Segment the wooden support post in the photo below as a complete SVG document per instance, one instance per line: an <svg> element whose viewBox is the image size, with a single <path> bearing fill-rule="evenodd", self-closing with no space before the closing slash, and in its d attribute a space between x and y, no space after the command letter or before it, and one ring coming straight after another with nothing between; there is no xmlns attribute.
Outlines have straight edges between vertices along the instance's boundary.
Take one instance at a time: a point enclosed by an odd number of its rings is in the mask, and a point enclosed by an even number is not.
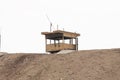
<svg viewBox="0 0 120 80"><path fill-rule="evenodd" d="M62 43L64 43L64 36L62 36Z"/></svg>
<svg viewBox="0 0 120 80"><path fill-rule="evenodd" d="M78 38L75 38L75 40L76 50L78 50Z"/></svg>
<svg viewBox="0 0 120 80"><path fill-rule="evenodd" d="M58 39L58 47L60 47L60 41Z"/></svg>
<svg viewBox="0 0 120 80"><path fill-rule="evenodd" d="M71 44L73 44L73 37L71 40Z"/></svg>
<svg viewBox="0 0 120 80"><path fill-rule="evenodd" d="M50 43L51 45L51 41L50 39Z"/></svg>
<svg viewBox="0 0 120 80"><path fill-rule="evenodd" d="M64 34L62 37L62 47L64 51Z"/></svg>
<svg viewBox="0 0 120 80"><path fill-rule="evenodd" d="M75 37L75 41L76 51L77 49L77 39Z"/></svg>
<svg viewBox="0 0 120 80"><path fill-rule="evenodd" d="M45 42L46 52L47 50L47 39L45 35Z"/></svg>
<svg viewBox="0 0 120 80"><path fill-rule="evenodd" d="M56 48L56 40L54 40L54 45Z"/></svg>
<svg viewBox="0 0 120 80"><path fill-rule="evenodd" d="M72 40L71 38L69 43L72 44L73 41Z"/></svg>

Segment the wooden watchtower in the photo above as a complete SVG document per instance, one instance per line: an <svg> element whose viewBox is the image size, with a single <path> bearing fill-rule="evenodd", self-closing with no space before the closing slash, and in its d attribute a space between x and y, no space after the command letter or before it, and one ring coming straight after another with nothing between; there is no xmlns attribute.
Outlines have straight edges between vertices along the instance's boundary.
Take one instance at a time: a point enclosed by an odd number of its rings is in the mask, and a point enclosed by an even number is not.
<svg viewBox="0 0 120 80"><path fill-rule="evenodd" d="M78 50L78 36L79 36L81 35L77 33L69 32L60 30L56 30L52 32L43 32L40 34L45 35L45 40L46 48L46 52L48 52L53 53L58 52L62 50Z"/></svg>

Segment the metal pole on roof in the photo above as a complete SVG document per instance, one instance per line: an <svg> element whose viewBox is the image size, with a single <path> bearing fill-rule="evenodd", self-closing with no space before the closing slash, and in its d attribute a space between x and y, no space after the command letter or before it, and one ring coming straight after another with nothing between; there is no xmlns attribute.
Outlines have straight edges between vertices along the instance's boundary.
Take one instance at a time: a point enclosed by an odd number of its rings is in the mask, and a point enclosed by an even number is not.
<svg viewBox="0 0 120 80"><path fill-rule="evenodd" d="M48 20L50 23L50 33L52 30L52 23L49 18L47 14L46 15L46 16Z"/></svg>
<svg viewBox="0 0 120 80"><path fill-rule="evenodd" d="M57 23L57 31L59 27L59 26Z"/></svg>

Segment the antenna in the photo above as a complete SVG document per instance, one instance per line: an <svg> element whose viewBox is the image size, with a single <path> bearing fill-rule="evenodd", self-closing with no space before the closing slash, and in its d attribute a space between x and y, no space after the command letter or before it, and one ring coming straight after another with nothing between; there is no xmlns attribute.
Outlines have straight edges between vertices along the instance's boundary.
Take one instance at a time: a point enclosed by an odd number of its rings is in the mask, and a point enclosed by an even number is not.
<svg viewBox="0 0 120 80"><path fill-rule="evenodd" d="M63 30L64 32L64 27Z"/></svg>
<svg viewBox="0 0 120 80"><path fill-rule="evenodd" d="M50 23L50 33L52 30L52 23L49 18L47 14L46 15L46 16L48 20Z"/></svg>
<svg viewBox="0 0 120 80"><path fill-rule="evenodd" d="M57 31L59 29L59 25L57 23Z"/></svg>

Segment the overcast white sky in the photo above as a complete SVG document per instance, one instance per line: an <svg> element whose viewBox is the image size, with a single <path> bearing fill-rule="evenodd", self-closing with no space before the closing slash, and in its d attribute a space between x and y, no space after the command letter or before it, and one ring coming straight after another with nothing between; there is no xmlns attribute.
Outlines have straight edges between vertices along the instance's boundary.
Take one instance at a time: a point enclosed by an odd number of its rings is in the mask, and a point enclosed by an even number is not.
<svg viewBox="0 0 120 80"><path fill-rule="evenodd" d="M81 37L79 37L79 48L80 50L87 49L94 49L115 48L120 48L120 0L0 0L0 29L2 29L1 33L2 35L2 51L9 52L39 52L37 53L45 52L44 38L45 37L41 35L41 32L45 31L49 31L49 22L46 17L46 13L48 15L54 26L52 30L56 29L56 25L58 24L59 25L59 29L63 29L63 28L67 31L77 32L81 34Z"/></svg>

